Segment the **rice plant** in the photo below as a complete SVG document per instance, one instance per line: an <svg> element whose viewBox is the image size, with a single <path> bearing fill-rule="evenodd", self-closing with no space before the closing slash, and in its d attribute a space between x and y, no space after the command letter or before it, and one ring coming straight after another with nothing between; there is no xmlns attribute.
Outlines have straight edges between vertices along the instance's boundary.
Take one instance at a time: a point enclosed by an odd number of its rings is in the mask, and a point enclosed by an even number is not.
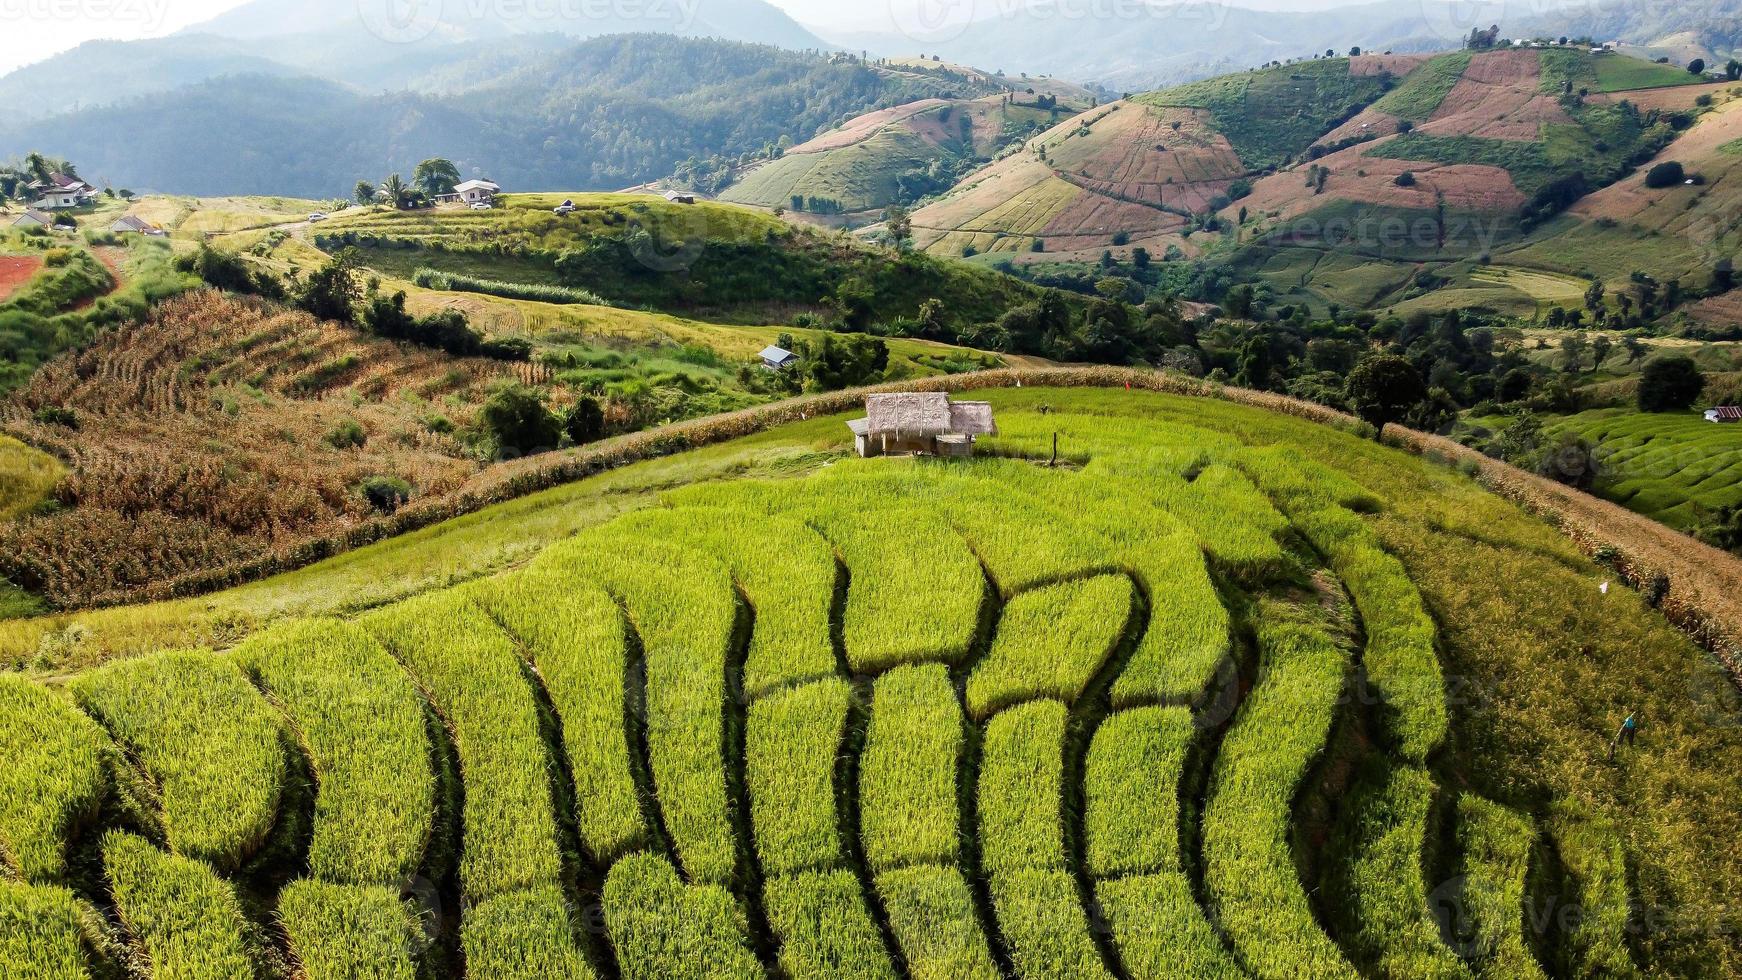
<svg viewBox="0 0 1742 980"><path fill-rule="evenodd" d="M745 757L746 778L751 796L755 845L765 873L772 876L836 867L845 860L839 835L835 775L853 693L847 681L837 678L786 689L755 701L749 711Z"/></svg>
<svg viewBox="0 0 1742 980"><path fill-rule="evenodd" d="M493 897L465 911L461 926L461 944L466 963L466 976L472 980L593 980L598 975L576 942L571 913L559 886L542 886Z"/></svg>
<svg viewBox="0 0 1742 980"><path fill-rule="evenodd" d="M727 691L727 663L737 624L738 603L730 576L724 565L699 551L618 533L609 527L550 548L532 567L568 574L575 580L603 586L622 602L638 634L645 654L648 757L663 817L685 871L696 881L718 884L734 879L738 856L727 794L724 753Z"/></svg>
<svg viewBox="0 0 1742 980"><path fill-rule="evenodd" d="M1367 635L1363 660L1388 740L1404 760L1420 765L1443 743L1449 726L1443 677L1435 644L1436 630L1402 564L1380 547L1372 532L1358 516L1344 509L1327 508L1294 513L1296 524L1326 557L1355 602Z"/></svg>
<svg viewBox="0 0 1742 980"><path fill-rule="evenodd" d="M1631 909L1627 853L1618 826L1568 800L1556 808L1547 829L1555 842L1569 882L1575 890L1580 914L1567 932L1567 971L1580 976L1599 976L1624 980L1640 975L1628 948Z"/></svg>
<svg viewBox="0 0 1742 980"><path fill-rule="evenodd" d="M255 968L246 941L247 924L233 889L203 861L162 852L142 837L114 830L105 837L102 847L104 864L119 917L151 965L151 975L162 980L255 980Z"/></svg>
<svg viewBox="0 0 1742 980"><path fill-rule="evenodd" d="M1181 707L1148 707L1113 714L1095 731L1085 762L1084 795L1085 870L1098 878L1181 870L1179 790L1186 759L1197 732L1191 710Z"/></svg>
<svg viewBox="0 0 1742 980"><path fill-rule="evenodd" d="M932 865L915 865L879 874L874 882L912 980L996 980L1000 975L985 934L974 912L972 893L958 868Z"/></svg>
<svg viewBox="0 0 1742 980"><path fill-rule="evenodd" d="M1377 511L1384 506L1384 501L1344 472L1307 459L1296 447L1281 444L1243 449L1230 460L1275 499L1279 500L1285 513L1336 506L1363 512Z"/></svg>
<svg viewBox="0 0 1742 980"><path fill-rule="evenodd" d="M837 667L830 625L837 573L833 549L814 531L792 518L739 509L689 507L651 510L630 515L615 525L622 533L660 538L703 550L724 562L744 591L757 617L743 673L743 688L747 697L757 697L773 688L832 675Z"/></svg>
<svg viewBox="0 0 1742 980"><path fill-rule="evenodd" d="M867 862L875 873L921 863L953 865L961 858L958 825L958 774L965 748L966 722L945 666L935 664L900 667L880 677L875 685L870 725L860 763L861 833Z"/></svg>
<svg viewBox="0 0 1742 980"><path fill-rule="evenodd" d="M989 874L1028 869L1060 870L1065 867L1064 836L1061 818L1063 802L1063 767L1068 710L1060 701L1045 700L1027 703L999 714L986 726L978 785L979 830L982 866Z"/></svg>
<svg viewBox="0 0 1742 980"><path fill-rule="evenodd" d="M541 737L535 694L523 674L521 657L510 639L479 609L460 594L451 591L423 596L368 615L361 622L409 669L447 725L465 785L460 875L464 895L471 901L558 881L561 871L551 790L550 761Z"/></svg>
<svg viewBox="0 0 1742 980"><path fill-rule="evenodd" d="M624 980L763 980L765 974L748 944L746 919L730 893L714 885L684 885L673 866L660 857L637 853L618 862L610 871L604 890L604 914Z"/></svg>
<svg viewBox="0 0 1742 980"><path fill-rule="evenodd" d="M84 936L86 912L73 892L57 887L0 880L0 976L25 980L87 980L92 977Z"/></svg>
<svg viewBox="0 0 1742 980"><path fill-rule="evenodd" d="M237 659L283 708L308 754L318 785L313 833L308 850L308 869L315 878L331 883L395 885L410 880L420 865L431 833L436 790L421 698L408 676L374 639L356 626L328 620L293 621L254 636L236 651Z"/></svg>
<svg viewBox="0 0 1742 980"><path fill-rule="evenodd" d="M396 887L333 884L306 879L291 883L279 894L278 915L305 980L417 980L417 950L424 937L401 898Z"/></svg>
<svg viewBox="0 0 1742 980"><path fill-rule="evenodd" d="M1153 874L1140 874L1100 881L1094 890L1125 971L1134 980L1173 980L1180 977L1195 980L1236 980L1247 976L1206 918L1193 893L1191 882L1182 872L1172 871Z"/></svg>
<svg viewBox="0 0 1742 980"><path fill-rule="evenodd" d="M1149 599L1151 621L1113 687L1112 698L1118 708L1158 701L1192 701L1199 698L1230 656L1230 620L1211 579L1197 538L1155 501L1152 480L1078 477L1042 481L1036 485L1055 495L1061 505L1068 503L1078 524L1101 535L1119 565L1143 587ZM1260 531L1273 549L1281 556L1274 539Z"/></svg>
<svg viewBox="0 0 1742 980"><path fill-rule="evenodd" d="M597 862L607 863L648 844L651 838L633 776L626 693L628 642L622 612L612 597L601 588L576 582L570 574L546 569L525 569L470 585L466 593L519 640L548 693L562 727L563 748L573 777L577 827L582 844Z"/></svg>
<svg viewBox="0 0 1742 980"><path fill-rule="evenodd" d="M171 848L180 854L205 861L227 871L236 869L264 844L276 821L287 772L286 739L277 715L233 661L207 653L161 654L115 663L77 678L70 685L81 704L137 757L161 791L162 823Z"/></svg>
<svg viewBox="0 0 1742 980"><path fill-rule="evenodd" d="M1465 932L1457 936L1477 974L1485 980L1546 980L1547 975L1536 959L1525 936L1527 885L1532 851L1539 832L1529 817L1472 794L1463 794L1457 802L1456 838L1463 857L1463 888L1459 915L1453 923Z"/></svg>
<svg viewBox="0 0 1742 980"><path fill-rule="evenodd" d="M1354 978L1356 974L1316 921L1305 890L1296 873L1290 841L1291 804L1313 760L1323 751L1344 683L1348 659L1319 625L1287 606L1268 601L1261 606L1257 629L1263 662L1261 678L1242 707L1217 756L1203 827L1206 884L1216 919L1247 969L1258 978Z"/></svg>
<svg viewBox="0 0 1742 980"><path fill-rule="evenodd" d="M976 461L965 473L961 466L921 461L910 467L891 468L874 461L853 461L831 468L811 482L829 499L881 501L932 510L941 515L960 535L981 561L1006 598L1057 579L1113 570L1102 544L1076 527L1068 511L1062 511L1021 489L1021 479L1034 469L1026 464L994 460Z"/></svg>
<svg viewBox="0 0 1742 980"><path fill-rule="evenodd" d="M968 654L976 634L986 589L983 569L955 530L937 513L912 507L856 508L851 497L808 514L809 520L837 549L850 574L843 629L848 664L855 673L877 673L904 664L927 662L958 663Z"/></svg>
<svg viewBox="0 0 1742 980"><path fill-rule="evenodd" d="M1435 646L1436 630L1401 562L1385 552L1373 530L1351 510L1375 510L1383 503L1343 473L1304 459L1291 447L1270 447L1242 452L1238 462L1280 502L1297 528L1328 561L1354 599L1368 637L1363 659L1373 696L1381 703L1380 718L1388 739L1402 759L1420 766L1444 742L1448 728L1444 680Z"/></svg>
<svg viewBox="0 0 1742 980"><path fill-rule="evenodd" d="M1330 851L1328 903L1352 952L1373 974L1386 977L1467 980L1473 975L1441 938L1438 924L1431 914L1427 885L1423 877L1423 849L1428 830L1428 818L1437 788L1428 772L1410 767L1393 767L1381 759L1370 762L1353 789Z"/></svg>
<svg viewBox="0 0 1742 980"><path fill-rule="evenodd" d="M1039 698L1052 698L1068 704L1074 702L1115 651L1131 621L1135 599L1131 581L1121 574L1068 582L1023 593L1007 604L991 649L968 678L966 696L970 716L981 721L1012 705Z"/></svg>
<svg viewBox="0 0 1742 980"><path fill-rule="evenodd" d="M11 869L25 881L43 883L58 881L66 872L66 853L70 838L95 816L109 782L110 742L102 730L59 693L15 675L0 673L0 865Z"/></svg>
<svg viewBox="0 0 1742 980"><path fill-rule="evenodd" d="M857 877L849 870L814 871L771 877L764 887L764 901L772 928L780 941L779 965L792 980L894 980L896 973L865 900Z"/></svg>
<svg viewBox="0 0 1742 980"><path fill-rule="evenodd" d="M916 488L903 479L821 476L807 480L778 483L748 481L688 488L666 495L673 504L719 506L802 519L830 542L848 572L849 584L843 627L848 664L855 673L878 673L906 663L931 662L958 663L971 650L986 590L986 572L968 544L942 511L937 484Z"/></svg>
<svg viewBox="0 0 1742 980"><path fill-rule="evenodd" d="M990 886L1000 931L1005 939L1018 975L1027 978L1047 978L1051 980L1111 980L1112 976L1094 940L1093 928L1077 893L1075 880L1066 871L1031 868L993 873Z"/></svg>

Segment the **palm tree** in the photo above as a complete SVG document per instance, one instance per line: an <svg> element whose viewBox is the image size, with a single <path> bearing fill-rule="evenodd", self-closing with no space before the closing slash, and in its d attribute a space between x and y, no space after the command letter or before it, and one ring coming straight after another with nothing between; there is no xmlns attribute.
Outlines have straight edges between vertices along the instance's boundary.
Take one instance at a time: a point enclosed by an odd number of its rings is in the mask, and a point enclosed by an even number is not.
<svg viewBox="0 0 1742 980"><path fill-rule="evenodd" d="M403 208L408 188L400 174L393 173L381 184L381 189L387 193L389 201L397 209Z"/></svg>
<svg viewBox="0 0 1742 980"><path fill-rule="evenodd" d="M375 195L375 186L367 181L361 180L356 183L354 191L354 198L359 205L367 206L373 202Z"/></svg>
<svg viewBox="0 0 1742 980"><path fill-rule="evenodd" d="M50 169L47 160L38 152L32 152L26 155L25 162L26 169L33 178L38 181L46 181L50 173Z"/></svg>
<svg viewBox="0 0 1742 980"><path fill-rule="evenodd" d="M461 180L461 175L457 167L450 161L444 158L431 158L423 161L415 168L412 183L431 198L441 195L452 193L455 186Z"/></svg>

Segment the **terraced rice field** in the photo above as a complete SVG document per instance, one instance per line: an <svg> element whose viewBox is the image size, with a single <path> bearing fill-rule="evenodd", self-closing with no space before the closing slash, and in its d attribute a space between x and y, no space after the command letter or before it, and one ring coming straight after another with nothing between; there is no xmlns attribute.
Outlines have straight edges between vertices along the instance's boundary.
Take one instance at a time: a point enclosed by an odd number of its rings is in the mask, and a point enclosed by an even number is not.
<svg viewBox="0 0 1742 980"><path fill-rule="evenodd" d="M1706 422L1700 413L1647 414L1620 410L1598 410L1566 418L1555 427L1580 434L1594 445L1601 467L1597 489L1598 494L1678 529L1692 528L1703 516L1726 506L1742 504L1742 427Z"/></svg>
<svg viewBox="0 0 1742 980"><path fill-rule="evenodd" d="M1207 112L1124 100L1084 113L1031 140L1026 151L1006 158L964 182L947 197L914 213L916 243L940 255L962 255L967 248L982 253L1029 251L1038 240L1049 253L1101 248L1120 235L1132 244L1155 243L1186 230L1191 215L1204 213L1246 170L1227 139L1213 129Z"/></svg>
<svg viewBox="0 0 1742 980"><path fill-rule="evenodd" d="M902 198L898 178L909 171L924 170L936 162L960 157L988 158L1000 148L1007 126L1044 124L1050 114L1030 107L1005 105L1001 96L970 101L930 99L869 113L788 151L780 158L752 167L719 195L723 201L767 208L792 208L794 198L832 200L849 213L875 212Z"/></svg>
<svg viewBox="0 0 1742 980"><path fill-rule="evenodd" d="M102 977L124 956L140 976L210 978L1004 978L1627 976L1657 947L1638 941L1626 916L1633 888L1663 889L1664 842L1633 837L1571 804L1529 812L1534 794L1448 769L1473 717L1459 687L1475 653L1535 632L1478 615L1496 635L1470 645L1467 606L1420 560L1417 521L1446 534L1515 533L1563 577L1578 559L1546 529L1454 475L1299 420L1189 399L1032 389L995 393L1002 433L976 461L838 459L797 477L673 482L658 499L564 537L518 568L341 619L285 620L226 651L157 651L53 681L0 675L0 976ZM1564 936L1523 935L1533 849L1552 840L1568 897L1592 912ZM1608 614L1636 628L1629 649L1692 648L1619 596ZM839 445L840 418L801 424L792 437L815 448ZM1702 947L1664 942L1665 975L1692 976L1674 958ZM1444 902L1467 903L1475 918L1440 922ZM1056 432L1066 465L1043 465ZM1661 798L1641 773L1631 792ZM1469 943L1447 931L1474 922Z"/></svg>
<svg viewBox="0 0 1742 980"><path fill-rule="evenodd" d="M1475 284L1505 288L1521 292L1536 302L1541 309L1557 306L1574 309L1582 304L1584 295L1589 286L1588 280L1541 270L1512 266L1489 265L1479 267L1472 271L1469 278Z"/></svg>

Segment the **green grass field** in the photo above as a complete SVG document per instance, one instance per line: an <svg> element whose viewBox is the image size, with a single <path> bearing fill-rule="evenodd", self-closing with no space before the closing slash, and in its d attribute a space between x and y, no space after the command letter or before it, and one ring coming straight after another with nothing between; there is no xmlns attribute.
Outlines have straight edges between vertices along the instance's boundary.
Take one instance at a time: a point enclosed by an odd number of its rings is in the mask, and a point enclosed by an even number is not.
<svg viewBox="0 0 1742 980"><path fill-rule="evenodd" d="M1472 57L1471 52L1452 52L1432 58L1413 71L1394 89L1376 101L1371 108L1419 123L1427 121L1440 106L1447 95L1462 76Z"/></svg>
<svg viewBox="0 0 1742 980"><path fill-rule="evenodd" d="M1212 115L1212 126L1228 138L1243 164L1254 171L1281 165L1287 158L1296 157L1354 108L1369 104L1386 92L1382 78L1350 76L1348 59L1332 58L1220 77L1192 83L1138 97L1139 101L1154 105L1204 109Z"/></svg>
<svg viewBox="0 0 1742 980"><path fill-rule="evenodd" d="M1610 93L1663 87L1705 83L1705 77L1687 72L1681 66L1660 64L1622 55L1597 56L1593 61L1598 91Z"/></svg>
<svg viewBox="0 0 1742 980"><path fill-rule="evenodd" d="M975 460L848 459L846 416L824 416L569 484L254 585L183 602L0 624L0 650L27 671L0 677L0 867L25 883L0 885L0 971L25 976L104 972L122 943L146 950L158 972L294 980L289 964L376 977L465 976L895 978L1152 976L1173 967L1225 977L1484 975L1492 955L1555 975L1734 977L1736 932L1628 921L1629 906L1719 908L1734 887L1742 731L1714 716L1713 690L1661 682L1705 671L1706 655L1628 590L1597 591L1608 576L1549 527L1452 470L1302 419L1235 404L1118 389L986 390L1002 429ZM1535 930L1518 859L1541 836L1558 858L1554 889L1589 912L1573 930ZM1428 894L1478 908L1484 945L1445 944ZM1650 719L1638 745L1605 763L1606 737L1623 705ZM1070 465L1043 466L1055 432Z"/></svg>
<svg viewBox="0 0 1742 980"><path fill-rule="evenodd" d="M1607 409L1583 413L1559 421L1552 427L1576 433L1592 442L1602 466L1596 491L1604 497L1683 531L1693 528L1703 516L1723 507L1742 504L1742 427L1706 422L1699 412L1649 414L1620 409Z"/></svg>

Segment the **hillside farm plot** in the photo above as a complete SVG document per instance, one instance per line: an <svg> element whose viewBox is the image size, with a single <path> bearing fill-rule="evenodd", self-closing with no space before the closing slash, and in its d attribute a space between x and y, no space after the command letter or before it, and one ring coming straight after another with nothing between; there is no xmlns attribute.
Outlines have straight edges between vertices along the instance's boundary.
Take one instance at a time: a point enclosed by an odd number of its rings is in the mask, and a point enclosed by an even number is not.
<svg viewBox="0 0 1742 980"><path fill-rule="evenodd" d="M986 390L1003 432L979 458L847 460L846 415L813 418L583 480L547 501L566 521L507 504L464 521L487 538L519 528L518 561L476 558L404 596L392 542L296 574L332 606L305 597L263 631L239 622L195 653L164 643L92 668L115 620L98 616L91 648L59 633L34 656L44 669L0 684L0 872L25 881L0 883L0 975L103 975L105 950L79 923L101 921L166 975L241 977L864 978L868 980L1561 976L1733 977L1735 932L1688 932L1629 920L1637 903L1721 904L1742 872L1733 800L1742 792L1742 730L1713 722L1714 692L1657 682L1703 669L1703 653L1652 610L1545 524L1456 472L1322 423L1246 405L1124 390L1029 387ZM1591 919L1546 937L1522 934L1538 855L1547 853ZM1611 765L1601 730L1615 704L1638 704L1650 727ZM439 526L419 546L482 547ZM1474 911L1456 924L1433 917L1448 894ZM1054 431L1069 451L1050 467Z"/></svg>
<svg viewBox="0 0 1742 980"><path fill-rule="evenodd" d="M0 302L4 301L17 291L43 268L42 256L0 256Z"/></svg>
<svg viewBox="0 0 1742 980"><path fill-rule="evenodd" d="M1698 412L1649 414L1610 409L1584 413L1561 420L1554 428L1578 434L1592 443L1600 468L1596 493L1678 529L1690 530L1702 519L1721 508L1742 504L1742 427L1706 422Z"/></svg>
<svg viewBox="0 0 1742 980"><path fill-rule="evenodd" d="M1458 135L1507 140L1535 140L1545 125L1572 123L1572 119L1553 97L1543 90L1541 67L1537 50L1516 50L1471 57L1456 84L1446 94L1420 131L1438 135Z"/></svg>

